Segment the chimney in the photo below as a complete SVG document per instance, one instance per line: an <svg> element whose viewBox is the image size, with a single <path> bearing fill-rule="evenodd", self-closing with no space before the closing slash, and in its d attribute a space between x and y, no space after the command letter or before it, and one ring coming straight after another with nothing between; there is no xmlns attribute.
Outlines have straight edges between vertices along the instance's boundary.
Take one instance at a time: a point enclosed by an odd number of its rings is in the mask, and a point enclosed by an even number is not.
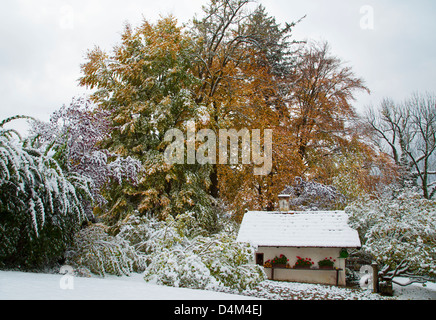
<svg viewBox="0 0 436 320"><path fill-rule="evenodd" d="M279 197L279 201L280 211L283 212L288 212L289 210L289 205L290 195L283 194L278 196Z"/></svg>

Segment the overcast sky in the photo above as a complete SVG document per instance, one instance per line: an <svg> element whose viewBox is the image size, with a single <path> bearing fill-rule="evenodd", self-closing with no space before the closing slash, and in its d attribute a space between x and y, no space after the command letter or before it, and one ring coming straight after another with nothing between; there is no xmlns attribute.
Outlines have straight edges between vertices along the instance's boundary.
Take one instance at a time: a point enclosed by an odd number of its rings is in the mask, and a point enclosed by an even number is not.
<svg viewBox="0 0 436 320"><path fill-rule="evenodd" d="M137 26L145 18L153 22L161 15L172 14L185 23L197 13L201 13L201 7L207 0L184 1L176 0L73 0L19 0L9 1L1 0L0 21L0 120L12 115L21 114L33 116L42 120L48 120L52 112L71 101L72 97L82 94L86 91L77 84L86 51L97 45L109 51L118 41L125 21ZM350 65L358 76L363 78L372 94L358 94L355 105L358 110L369 104L377 104L385 96L401 101L416 91L436 92L436 1L432 0L305 0L260 0L267 10L280 23L295 21L304 16L308 17L294 28L295 39L329 41L332 52Z"/></svg>

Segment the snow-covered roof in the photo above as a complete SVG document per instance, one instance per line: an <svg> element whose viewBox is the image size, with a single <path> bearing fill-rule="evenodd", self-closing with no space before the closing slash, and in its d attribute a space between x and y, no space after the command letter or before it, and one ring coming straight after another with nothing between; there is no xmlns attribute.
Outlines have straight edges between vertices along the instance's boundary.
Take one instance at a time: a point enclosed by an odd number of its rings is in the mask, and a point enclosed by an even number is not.
<svg viewBox="0 0 436 320"><path fill-rule="evenodd" d="M343 211L312 211L308 212L295 212L283 213L261 212L247 212L244 217L241 225L237 239L238 242L246 242L256 246L299 247L321 247L352 248L361 247L359 236L357 231L348 226L348 215Z"/></svg>

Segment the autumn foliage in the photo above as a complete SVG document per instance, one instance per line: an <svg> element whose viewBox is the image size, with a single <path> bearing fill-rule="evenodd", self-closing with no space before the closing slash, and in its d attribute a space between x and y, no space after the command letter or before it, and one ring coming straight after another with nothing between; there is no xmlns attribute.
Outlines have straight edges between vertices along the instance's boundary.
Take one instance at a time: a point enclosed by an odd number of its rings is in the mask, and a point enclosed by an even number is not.
<svg viewBox="0 0 436 320"><path fill-rule="evenodd" d="M114 129L104 145L111 151L124 157L129 156L140 161L144 169L137 184L113 188L106 193L110 205L108 217L114 223L133 210L164 218L191 210L206 227L216 223L220 203L238 219L246 209L273 210L277 208L277 196L296 176L335 186L351 199L374 188L374 183L380 182L379 176L370 176L374 167L382 168L383 158L361 133L358 118L352 104L356 91L368 91L363 80L354 75L353 70L332 54L327 43L303 43L293 39L292 30L296 23L286 23L282 26L260 6L254 8L248 0L213 0L203 8L204 14L183 27L179 26L175 17L162 17L155 24L145 21L136 29L127 24L118 44L110 54L97 47L88 52L87 60L82 66L80 84L94 90L92 100L104 111L110 113L110 120ZM164 139L165 132L171 129L179 129L186 133L187 121L195 121L197 130L210 129L217 133L220 129L273 129L272 171L266 176L253 176L254 163L235 165L212 164L200 165L184 164L170 165L164 162L163 153L168 144Z"/></svg>

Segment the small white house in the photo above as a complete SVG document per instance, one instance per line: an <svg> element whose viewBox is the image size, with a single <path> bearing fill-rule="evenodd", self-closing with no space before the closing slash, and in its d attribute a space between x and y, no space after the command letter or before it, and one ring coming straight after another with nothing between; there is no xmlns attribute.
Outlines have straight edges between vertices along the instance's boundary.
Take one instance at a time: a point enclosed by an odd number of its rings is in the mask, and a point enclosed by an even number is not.
<svg viewBox="0 0 436 320"><path fill-rule="evenodd" d="M269 279L287 281L335 285L345 285L345 261L347 249L361 247L358 232L347 225L348 217L344 211L282 212L247 212L244 217L239 230L237 241L251 244L257 248L255 255L255 262L265 267L265 271ZM287 266L272 266L271 263L275 257L280 257L283 254L287 259ZM310 268L303 269L295 266L299 257L311 264ZM318 262L327 258L333 262L333 266L327 269L319 267Z"/></svg>

